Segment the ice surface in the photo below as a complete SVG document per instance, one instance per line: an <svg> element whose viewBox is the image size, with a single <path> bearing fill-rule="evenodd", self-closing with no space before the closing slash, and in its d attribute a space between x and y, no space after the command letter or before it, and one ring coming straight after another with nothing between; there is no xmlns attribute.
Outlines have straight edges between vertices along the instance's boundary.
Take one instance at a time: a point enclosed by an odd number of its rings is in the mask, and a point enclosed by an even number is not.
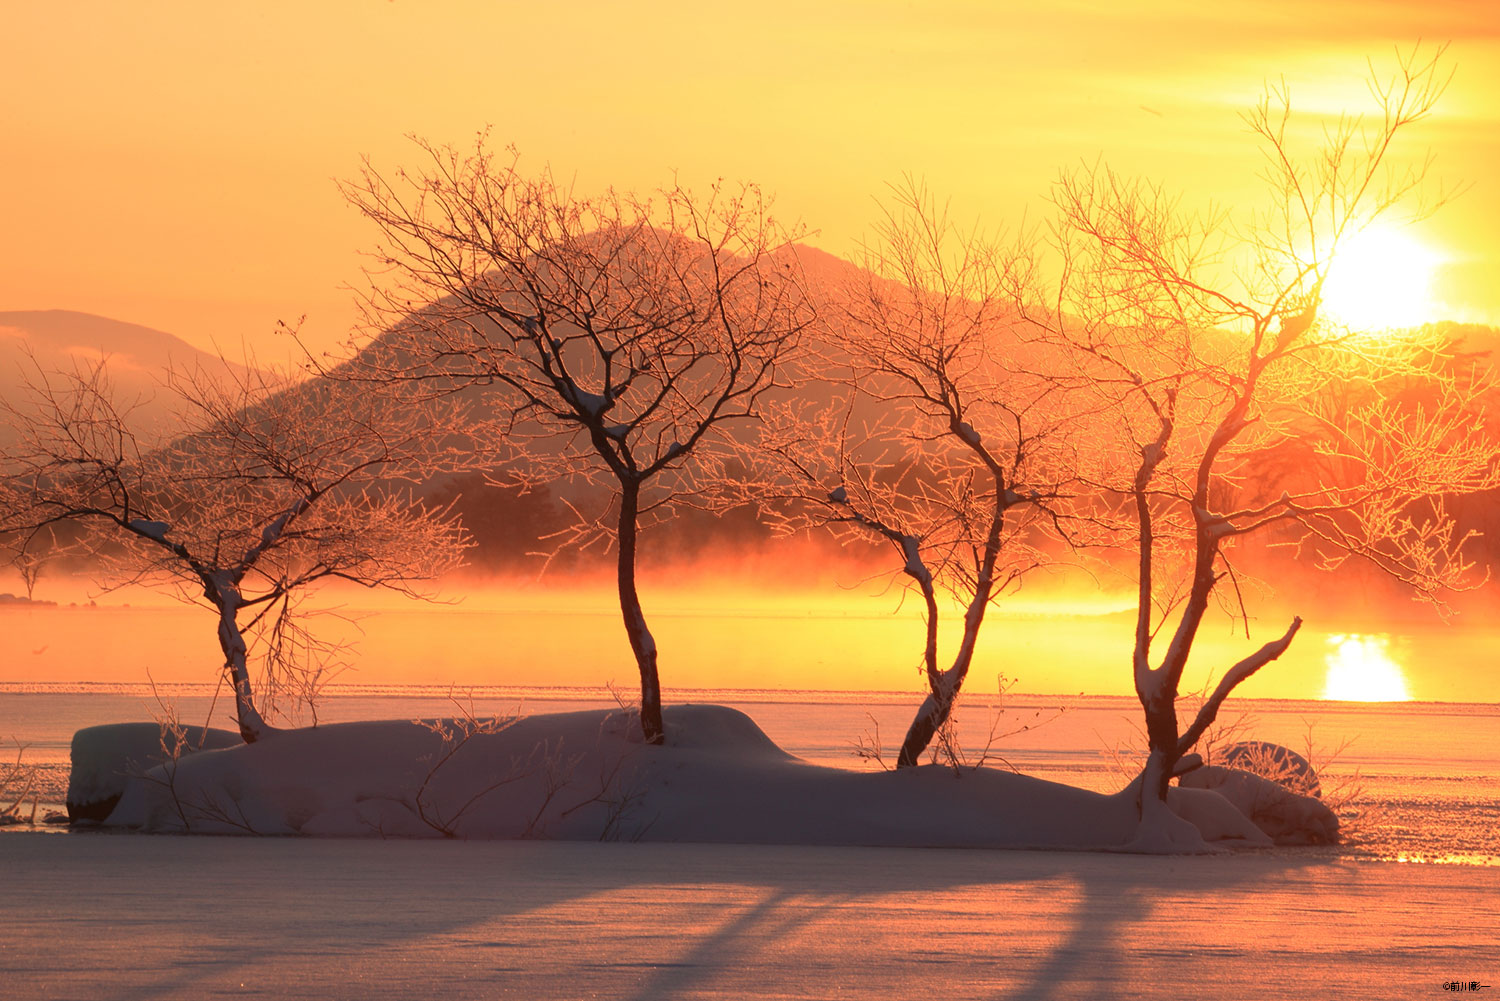
<svg viewBox="0 0 1500 1001"><path fill-rule="evenodd" d="M7 996L32 999L379 998L674 999L942 998L946 1001L1070 998L1302 1001L1307 998L1434 998L1458 978L1494 983L1492 957L1500 953L1500 868L1336 862L1289 854L1159 858L1110 854L725 845L474 842L11 835L0 837L0 861L9 899L0 962Z"/></svg>

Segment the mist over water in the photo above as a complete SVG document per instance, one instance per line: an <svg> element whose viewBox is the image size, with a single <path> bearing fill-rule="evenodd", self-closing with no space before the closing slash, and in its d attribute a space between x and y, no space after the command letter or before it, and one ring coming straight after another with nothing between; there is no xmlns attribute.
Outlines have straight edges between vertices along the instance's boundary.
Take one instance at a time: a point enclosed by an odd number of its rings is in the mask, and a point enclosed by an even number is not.
<svg viewBox="0 0 1500 1001"><path fill-rule="evenodd" d="M855 561L778 561L773 552L716 565L703 561L652 570L642 580L641 595L661 653L662 680L669 700L675 688L918 692L923 634L920 604L885 577L874 577ZM320 636L348 645L333 669L333 685L636 687L637 683L612 584L598 574L527 580L469 577L446 581L435 604L370 591L321 592L310 606L328 610L308 622ZM1447 624L1409 602L1357 615L1346 592L1323 601L1296 596L1252 605L1249 625L1215 610L1201 629L1182 689L1195 692L1284 628L1294 613L1305 623L1288 652L1245 684L1235 698L1390 700L1500 702L1500 673L1487 668L1500 657L1500 631L1465 611ZM214 683L220 661L211 611L174 602L162 591L133 590L101 595L91 607L86 583L43 582L36 596L59 599L60 605L0 605L0 683ZM976 696L997 694L1002 675L1016 694L1131 695L1130 648L1134 619L1131 596L1121 588L1103 589L1092 579L1040 578L990 608L967 687ZM951 602L942 609L940 656L952 655L963 610Z"/></svg>

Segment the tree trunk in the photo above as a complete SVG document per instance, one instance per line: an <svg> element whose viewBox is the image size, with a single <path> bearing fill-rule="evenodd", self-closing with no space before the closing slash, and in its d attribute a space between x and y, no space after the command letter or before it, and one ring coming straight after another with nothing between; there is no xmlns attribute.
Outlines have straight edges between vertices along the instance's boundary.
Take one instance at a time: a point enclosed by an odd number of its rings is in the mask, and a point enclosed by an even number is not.
<svg viewBox="0 0 1500 1001"><path fill-rule="evenodd" d="M247 743L253 743L271 730L254 706L247 665L247 647L237 622L239 596L237 592L217 585L210 596L218 605L220 614L218 637L225 660L225 668L235 694L236 717L242 739Z"/></svg>
<svg viewBox="0 0 1500 1001"><path fill-rule="evenodd" d="M955 664L942 674L925 699L908 730L900 750L897 763L898 768L915 766L937 732L950 718L953 705L967 675L972 658L972 646L967 640L961 647L959 657Z"/></svg>
<svg viewBox="0 0 1500 1001"><path fill-rule="evenodd" d="M1143 802L1148 799L1165 802L1173 771L1180 756L1176 710L1176 689L1169 692L1159 691L1142 700L1145 711L1149 749L1149 758L1142 785L1141 795Z"/></svg>
<svg viewBox="0 0 1500 1001"><path fill-rule="evenodd" d="M965 612L964 633L953 665L939 676L935 670L936 626L937 606L929 577L924 590L928 613L928 663L929 693L909 728L898 757L897 768L915 766L936 733L950 718L953 705L971 667L979 633L993 589L994 567L998 557L1005 510L1003 480L996 474L996 504L987 535L985 551L977 574L975 591Z"/></svg>
<svg viewBox="0 0 1500 1001"><path fill-rule="evenodd" d="M664 740L660 688L657 667L657 648L653 637L647 626L637 591L635 579L640 485L637 481L622 481L618 533L618 590L623 620L632 651L636 659L641 681L641 699L640 714L643 737L648 744L662 744Z"/></svg>
<svg viewBox="0 0 1500 1001"><path fill-rule="evenodd" d="M897 767L902 768L915 766L937 732L950 717L953 698L939 699L929 692L909 727L898 756Z"/></svg>
<svg viewBox="0 0 1500 1001"><path fill-rule="evenodd" d="M1173 812L1166 802L1165 792L1170 782L1172 768L1160 752L1153 750L1148 758L1146 766L1137 781L1139 821L1135 837L1124 846L1124 850L1151 853L1175 853L1204 851L1206 847L1201 834L1196 827ZM1160 795L1154 794L1153 790L1160 790Z"/></svg>
<svg viewBox="0 0 1500 1001"><path fill-rule="evenodd" d="M934 735L947 719L951 709L951 693L947 699L940 700L935 695L943 691L947 674L937 670L937 628L938 610L932 578L923 566L920 574L912 574L917 580L924 598L926 619L926 634L924 654L924 663L929 692L908 730L898 755L897 768L914 767Z"/></svg>

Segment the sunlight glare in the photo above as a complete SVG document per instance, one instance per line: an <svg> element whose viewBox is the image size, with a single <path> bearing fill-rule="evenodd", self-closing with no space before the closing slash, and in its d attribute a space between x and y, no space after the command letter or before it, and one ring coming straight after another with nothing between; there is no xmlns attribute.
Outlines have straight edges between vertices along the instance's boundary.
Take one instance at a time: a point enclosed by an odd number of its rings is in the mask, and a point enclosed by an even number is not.
<svg viewBox="0 0 1500 1001"><path fill-rule="evenodd" d="M1328 640L1331 649L1326 656L1327 672L1323 699L1330 700L1370 702L1407 701L1411 699L1401 667L1388 655L1389 638L1383 635L1353 635L1331 635Z"/></svg>
<svg viewBox="0 0 1500 1001"><path fill-rule="evenodd" d="M1375 330L1415 326L1437 320L1437 307L1431 297L1433 275L1441 260L1438 254L1400 230L1376 227L1360 232L1341 246L1332 262L1322 293L1323 311L1331 318L1354 329Z"/></svg>

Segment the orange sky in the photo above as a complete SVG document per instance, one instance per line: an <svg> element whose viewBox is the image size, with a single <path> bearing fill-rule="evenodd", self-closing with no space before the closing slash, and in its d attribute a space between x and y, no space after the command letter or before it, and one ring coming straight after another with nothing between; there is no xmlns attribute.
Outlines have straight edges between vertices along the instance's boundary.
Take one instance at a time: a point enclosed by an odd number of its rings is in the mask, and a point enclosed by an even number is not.
<svg viewBox="0 0 1500 1001"><path fill-rule="evenodd" d="M1433 288L1448 317L1500 324L1500 182L1500 10L1489 0L1204 3L1200 0L1035 4L949 0L926 2L766 0L734 7L694 2L562 2L526 5L490 0L213 4L182 0L123 3L9 4L0 36L0 184L5 206L0 255L0 309L68 308L108 315L231 348L305 312L314 340L338 341L354 317L348 292L372 235L336 193L333 179L353 176L364 153L385 167L415 160L403 134L463 144L481 127L583 186L654 187L676 171L692 187L722 176L757 181L777 194L780 212L819 231L814 243L845 253L867 228L883 185L909 170L994 227L1041 215L1041 198L1060 167L1097 157L1200 198L1233 204L1253 196L1258 154L1237 113L1258 99L1264 79L1285 76L1300 107L1333 113L1364 101L1365 56L1390 61L1394 44L1449 39L1457 76L1436 117L1408 136L1435 152L1437 176L1474 185L1459 203L1424 225L1419 237L1443 256Z"/></svg>

